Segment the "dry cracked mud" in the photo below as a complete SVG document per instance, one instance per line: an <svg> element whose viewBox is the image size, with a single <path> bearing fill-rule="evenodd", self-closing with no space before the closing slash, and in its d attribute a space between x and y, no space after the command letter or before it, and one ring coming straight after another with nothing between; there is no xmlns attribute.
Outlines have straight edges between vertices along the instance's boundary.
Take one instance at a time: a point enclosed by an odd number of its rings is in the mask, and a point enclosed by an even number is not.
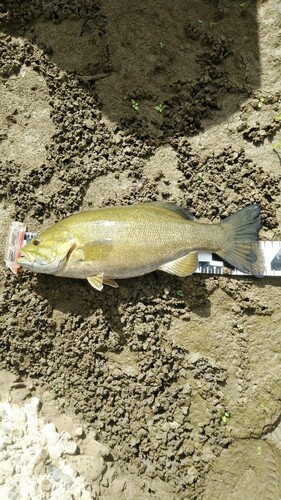
<svg viewBox="0 0 281 500"><path fill-rule="evenodd" d="M188 208L199 220L216 221L252 201L262 204L262 240L281 239L280 157L281 153L280 32L281 6L273 0L243 2L231 0L122 1L53 0L7 1L0 5L0 69L1 255L11 220L25 221L29 230L38 231L65 216L86 208L155 200L171 201ZM38 429L45 429L43 421L54 423L58 433L66 432L76 445L63 450L82 481L80 490L74 490L50 453L41 452L34 474L38 479L37 498L64 498L57 485L59 473L64 485L65 499L74 498L129 499L279 499L281 494L280 367L281 311L280 278L236 278L195 275L183 280L160 272L120 283L120 288L95 292L86 282L24 272L12 276L1 258L0 389L4 406L1 417L7 435L8 401L39 419ZM0 454L1 465L12 455L15 443L6 440ZM8 493L20 498L30 498L18 488ZM3 469L9 478L13 469Z"/></svg>

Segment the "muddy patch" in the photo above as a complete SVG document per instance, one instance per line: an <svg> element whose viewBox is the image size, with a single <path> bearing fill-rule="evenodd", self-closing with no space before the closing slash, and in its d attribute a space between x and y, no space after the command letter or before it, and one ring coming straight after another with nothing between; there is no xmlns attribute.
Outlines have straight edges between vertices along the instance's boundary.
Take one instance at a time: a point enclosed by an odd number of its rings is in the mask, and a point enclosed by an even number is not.
<svg viewBox="0 0 281 500"><path fill-rule="evenodd" d="M66 215L88 208L163 199L187 207L199 220L216 221L248 203L261 203L263 239L280 239L280 92L278 88L278 51L275 40L277 8L272 0L260 4L239 2L191 2L188 11L185 2L146 2L141 7L133 2L76 2L23 3L10 1L1 10L1 153L0 204L2 249L11 219L25 220L30 230L38 231ZM280 411L280 280L193 276L185 280L159 273L121 282L119 290L105 289L102 295L90 288L86 282L21 272L18 276L11 275L1 262L1 368L11 371L20 383L17 404L24 404L25 398L38 397L43 404L42 417L54 423L58 433L83 428L85 432L76 436L81 453L72 453L71 465L86 480L91 497L133 498L137 490L142 498L222 498L218 484L226 484L225 496L238 499L246 491L249 499L261 492L274 500L279 495L280 441L278 426ZM94 455L91 439L108 450L106 457ZM45 406L48 399L55 401L54 406ZM95 477L90 466L96 460Z"/></svg>

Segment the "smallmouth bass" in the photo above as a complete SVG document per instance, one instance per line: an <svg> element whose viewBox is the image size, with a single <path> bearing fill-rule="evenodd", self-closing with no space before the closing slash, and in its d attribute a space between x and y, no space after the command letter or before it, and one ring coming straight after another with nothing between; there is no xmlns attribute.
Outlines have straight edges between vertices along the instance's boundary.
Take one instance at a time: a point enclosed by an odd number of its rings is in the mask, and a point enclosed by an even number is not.
<svg viewBox="0 0 281 500"><path fill-rule="evenodd" d="M137 205L109 207L77 213L61 220L28 242L21 251L21 255L17 260L18 264L34 272L52 274L58 276L85 279L97 290L102 290L104 284L117 287L116 279L123 279L142 275L159 270L182 277L194 274L198 264L198 251L210 251L215 253L228 263L240 270L262 278L264 271L263 255L258 242L258 233L260 226L260 206L255 204L244 207L219 223L211 224L194 221L192 216L185 210L169 203L152 202Z"/></svg>

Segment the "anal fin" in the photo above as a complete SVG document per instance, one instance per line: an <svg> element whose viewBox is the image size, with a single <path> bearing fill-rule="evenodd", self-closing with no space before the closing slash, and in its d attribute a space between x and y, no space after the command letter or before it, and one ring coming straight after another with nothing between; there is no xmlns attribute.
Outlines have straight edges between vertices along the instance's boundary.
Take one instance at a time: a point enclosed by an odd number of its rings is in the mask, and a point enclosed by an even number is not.
<svg viewBox="0 0 281 500"><path fill-rule="evenodd" d="M119 285L118 284L114 279L104 278L103 281L104 284L110 286L114 288L119 288Z"/></svg>
<svg viewBox="0 0 281 500"><path fill-rule="evenodd" d="M184 277L192 274L196 271L198 264L198 252L194 251L189 253L186 255L180 258L162 265L159 269L168 273L173 274L180 277Z"/></svg>

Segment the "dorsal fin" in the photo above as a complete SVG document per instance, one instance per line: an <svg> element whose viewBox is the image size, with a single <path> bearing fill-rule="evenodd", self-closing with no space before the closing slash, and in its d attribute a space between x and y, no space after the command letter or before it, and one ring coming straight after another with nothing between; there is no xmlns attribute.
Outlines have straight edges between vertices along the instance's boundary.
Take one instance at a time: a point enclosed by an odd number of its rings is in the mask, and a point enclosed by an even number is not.
<svg viewBox="0 0 281 500"><path fill-rule="evenodd" d="M194 217L187 209L180 207L173 203L161 201L157 201L155 202L148 202L144 204L149 205L153 205L160 208L173 212L180 217L189 220L194 220Z"/></svg>

